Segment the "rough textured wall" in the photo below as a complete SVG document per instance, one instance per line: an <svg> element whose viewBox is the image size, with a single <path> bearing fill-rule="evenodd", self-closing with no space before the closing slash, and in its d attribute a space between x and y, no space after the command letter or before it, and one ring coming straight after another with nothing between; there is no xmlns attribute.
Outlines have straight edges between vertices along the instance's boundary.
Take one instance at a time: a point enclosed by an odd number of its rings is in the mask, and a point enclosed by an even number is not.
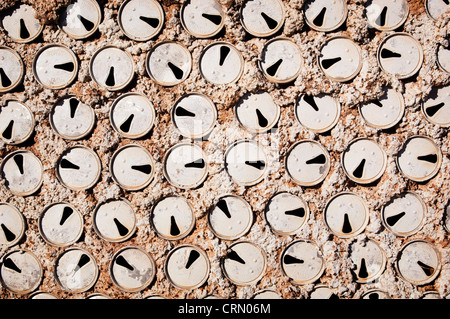
<svg viewBox="0 0 450 319"><path fill-rule="evenodd" d="M444 15L434 22L425 12L423 1L409 1L410 15L400 30L409 33L420 42L424 50L424 62L417 76L409 80L399 80L383 72L377 64L376 53L378 46L386 34L369 28L364 12L367 0L348 0L348 17L343 27L329 34L311 30L307 27L302 14L303 0L283 1L287 17L280 35L291 38L301 49L304 63L300 74L294 83L285 85L271 83L264 78L257 64L261 52L268 39L250 36L243 28L239 19L239 10L243 1L219 0L226 14L225 31L214 39L196 39L183 29L179 16L182 1L160 1L164 8L165 24L158 37L144 43L127 39L118 26L117 15L122 0L99 0L104 16L97 34L89 40L72 40L55 23L58 9L70 1L24 1L33 5L45 27L41 36L30 44L14 43L1 31L0 44L13 48L21 55L26 67L23 87L11 93L0 95L1 103L10 98L18 99L31 108L36 120L35 132L27 142L14 146L0 142L0 158L17 149L29 149L41 160L44 169L43 184L40 190L32 196L20 197L12 195L1 180L0 201L13 204L26 216L27 228L23 240L13 248L2 248L1 255L15 248L24 248L33 252L42 263L44 274L39 290L53 293L60 298L83 298L97 291L114 298L143 298L154 293L170 298L203 298L212 294L225 298L249 298L261 289L273 289L284 298L309 298L316 284L325 284L341 298L358 298L371 288L377 288L387 292L392 298L421 298L426 291L436 291L444 298L449 296L449 252L448 233L443 226L450 187L449 130L428 122L420 110L421 103L434 86L449 85L450 76L437 66L435 53L439 45L448 46L450 15ZM167 149L183 140L172 124L170 110L176 100L187 92L200 92L211 98L218 110L218 121L208 140L195 142L201 145L208 159L208 177L201 187L191 190L182 190L170 185L163 175L162 160ZM90 291L74 294L63 290L54 279L54 260L66 249L50 246L40 237L37 222L44 206L61 201L69 202L84 215L84 236L74 246L83 247L94 255L101 273L95 285ZM261 280L251 286L236 286L224 277L220 267L220 260L232 242L221 240L214 236L207 222L207 212L220 196L231 193L242 196L253 208L255 219L249 233L241 238L256 243L266 252L267 268ZM156 113L154 128L146 139L132 140L123 138L112 129L108 114L112 101L125 92L142 92L153 102ZM330 172L318 187L301 187L291 181L285 170L284 158L290 146L300 139L314 139L326 147L332 158ZM134 293L123 292L112 283L108 269L111 257L119 248L133 244L147 251L154 259L157 269L155 281L144 290ZM235 184L225 170L223 160L225 149L231 142L244 138L253 139L267 146L270 168L264 180L254 186L246 187ZM32 62L38 50L49 43L60 43L70 48L81 60L78 75L73 85L59 90L47 89L38 84L32 72ZM145 56L156 43L165 40L180 42L189 50L193 58L193 69L186 81L169 88L155 84L145 71ZM125 191L113 181L108 166L115 149L130 143L142 145L150 151L156 163L155 179L142 191ZM388 158L386 170L380 180L367 186L357 184L347 178L340 163L340 158L348 143L358 137L371 137L386 151ZM332 33L350 36L362 49L363 63L361 71L350 83L340 83L329 80L317 66L317 57L321 46ZM395 162L396 155L406 138L415 134L429 136L441 149L443 156L442 166L436 176L426 183L417 183L409 180L400 173ZM165 276L163 269L167 254L173 247L187 243L197 245L207 252L211 265L208 281L200 288L189 290L176 289ZM71 191L60 184L55 175L55 163L64 150L73 145L87 145L99 155L103 168L99 182L89 191ZM102 90L92 81L88 69L89 62L95 50L107 44L112 44L130 53L134 59L136 72L133 82L124 90L117 92ZM337 193L348 190L359 194L369 206L369 223L364 232L354 238L344 239L334 236L324 222L323 212L328 199ZM430 284L415 286L400 278L395 267L396 258L403 245L411 239L424 239L433 243L441 254L442 269L439 276ZM168 241L158 237L149 220L150 210L158 199L171 194L183 196L192 204L196 218L195 228L189 236L177 241ZM91 215L98 202L119 197L126 197L136 210L137 226L135 236L122 243L111 243L101 239L93 229ZM295 239L311 239L321 247L326 265L325 272L315 284L293 285L280 269L280 256L284 248ZM49 114L54 102L69 93L95 109L96 123L92 134L78 141L65 140L54 133L49 122ZM428 210L424 226L414 235L404 238L396 236L384 227L381 221L381 208L394 196L407 190L415 191L425 200ZM219 86L208 83L199 72L198 61L203 49L216 40L227 41L235 45L245 60L244 72L237 83ZM234 117L233 107L246 92L269 91L282 110L277 128L270 133L254 135L241 126ZM301 197L307 202L311 213L308 222L294 235L278 236L272 232L264 216L264 208L269 198L279 191L288 191ZM303 93L313 94L326 93L338 99L342 106L339 122L328 134L316 134L300 125L295 118L293 109L296 99ZM400 123L390 130L377 130L366 125L358 111L358 104L381 97L383 86L390 86L403 94L406 110ZM387 256L386 269L374 283L356 284L353 272L355 266L349 257L351 244L376 239ZM0 286L0 298L28 298L29 294L17 295ZM269 147L274 139L281 144L275 151ZM0 9L5 9L12 1L2 3Z"/></svg>

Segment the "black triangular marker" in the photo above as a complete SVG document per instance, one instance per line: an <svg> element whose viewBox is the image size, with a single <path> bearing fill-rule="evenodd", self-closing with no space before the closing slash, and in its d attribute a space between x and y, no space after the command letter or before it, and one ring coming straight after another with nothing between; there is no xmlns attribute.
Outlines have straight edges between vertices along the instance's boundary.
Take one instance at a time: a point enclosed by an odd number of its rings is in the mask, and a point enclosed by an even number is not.
<svg viewBox="0 0 450 319"><path fill-rule="evenodd" d="M400 58L401 56L401 54L394 52L388 49L383 48L381 52L381 58L385 59L390 58Z"/></svg>
<svg viewBox="0 0 450 319"><path fill-rule="evenodd" d="M2 222L1 227L4 233L6 240L9 242L14 241L12 240L16 239L16 235L13 233L12 233Z"/></svg>
<svg viewBox="0 0 450 319"><path fill-rule="evenodd" d="M306 164L310 165L311 164L324 164L326 163L326 159L325 155L321 154L317 156L307 161L306 160Z"/></svg>
<svg viewBox="0 0 450 319"><path fill-rule="evenodd" d="M260 109L256 109L256 111L258 119L258 123L260 127L266 127L268 125L268 121L264 116L259 110Z"/></svg>
<svg viewBox="0 0 450 319"><path fill-rule="evenodd" d="M24 173L23 162L23 155L19 154L13 157L14 162L15 162L19 170L20 174L22 174Z"/></svg>
<svg viewBox="0 0 450 319"><path fill-rule="evenodd" d="M266 69L266 72L271 76L275 76L276 73L280 66L283 61L283 59L280 59L272 65Z"/></svg>
<svg viewBox="0 0 450 319"><path fill-rule="evenodd" d="M387 218L386 219L387 224L392 227L393 226L406 214L405 212L401 212L401 213L391 216Z"/></svg>
<svg viewBox="0 0 450 319"><path fill-rule="evenodd" d="M333 293L332 293L329 298L330 300L334 300L339 299L339 297Z"/></svg>
<svg viewBox="0 0 450 319"><path fill-rule="evenodd" d="M150 25L151 27L156 28L158 27L159 23L159 19L155 18L140 16L139 18L143 21Z"/></svg>
<svg viewBox="0 0 450 319"><path fill-rule="evenodd" d="M70 117L73 118L75 117L75 114L77 109L80 102L75 98L71 98L69 101L70 111Z"/></svg>
<svg viewBox="0 0 450 319"><path fill-rule="evenodd" d="M387 10L388 9L387 6L385 6L379 16L376 20L375 23L382 27L385 26L386 22L386 18Z"/></svg>
<svg viewBox="0 0 450 319"><path fill-rule="evenodd" d="M114 86L115 84L114 67L115 66L111 66L110 69L108 76L105 82L106 85L109 86Z"/></svg>
<svg viewBox="0 0 450 319"><path fill-rule="evenodd" d="M230 250L226 257L228 258L226 259L230 259L237 262L241 264L245 264L245 262L235 251L231 250Z"/></svg>
<svg viewBox="0 0 450 319"><path fill-rule="evenodd" d="M336 63L342 60L341 56L336 58L334 58L326 59L322 60L322 66L326 69L330 68L332 66Z"/></svg>
<svg viewBox="0 0 450 319"><path fill-rule="evenodd" d="M276 28L278 24L278 22L267 15L266 13L262 12L261 11L261 15L264 19L268 27L272 30Z"/></svg>
<svg viewBox="0 0 450 319"><path fill-rule="evenodd" d="M184 166L187 168L204 168L206 164L205 165L205 161L201 158L197 160L190 163L185 164Z"/></svg>
<svg viewBox="0 0 450 319"><path fill-rule="evenodd" d="M229 218L231 218L231 215L229 211L228 206L225 200L223 199L222 199L217 203L217 207L221 210L222 210L225 215Z"/></svg>
<svg viewBox="0 0 450 319"><path fill-rule="evenodd" d="M317 105L313 96L309 95L304 95L303 98L303 100L311 106L315 111L319 111L319 109Z"/></svg>
<svg viewBox="0 0 450 319"><path fill-rule="evenodd" d="M303 264L304 262L304 260L299 259L290 255L285 255L283 259L283 263L286 264Z"/></svg>
<svg viewBox="0 0 450 319"><path fill-rule="evenodd" d="M73 211L74 210L70 207L66 206L67 207L64 207L60 222L58 224L62 226L68 218L72 215Z"/></svg>
<svg viewBox="0 0 450 319"><path fill-rule="evenodd" d="M194 262L200 257L200 253L199 252L195 250L191 250L189 255L188 260L185 266L186 269L189 269Z"/></svg>
<svg viewBox="0 0 450 319"><path fill-rule="evenodd" d="M383 107L383 105L380 101L376 100L375 100L371 102L381 108Z"/></svg>
<svg viewBox="0 0 450 319"><path fill-rule="evenodd" d="M128 133L131 127L131 124L133 120L134 116L134 114L131 114L120 126L120 130L126 133Z"/></svg>
<svg viewBox="0 0 450 319"><path fill-rule="evenodd" d="M362 160L355 170L353 171L353 175L357 178L361 178L363 176L364 168L366 161L366 159L362 159Z"/></svg>
<svg viewBox="0 0 450 319"><path fill-rule="evenodd" d="M427 276L431 276L434 272L436 270L432 267L427 265L420 261L417 261L417 263L421 268Z"/></svg>
<svg viewBox="0 0 450 319"><path fill-rule="evenodd" d="M8 140L12 138L12 134L14 122L14 120L11 120L8 125L3 132L2 135L5 139L9 139Z"/></svg>
<svg viewBox="0 0 450 319"><path fill-rule="evenodd" d="M450 4L449 0L443 0L443 1L446 5L450 5Z"/></svg>
<svg viewBox="0 0 450 319"><path fill-rule="evenodd" d="M301 218L305 216L305 209L302 207L298 208L293 210L285 211L285 214L288 215L296 216Z"/></svg>
<svg viewBox="0 0 450 319"><path fill-rule="evenodd" d="M175 220L174 216L171 216L171 220L170 235L175 236L179 235L181 233Z"/></svg>
<svg viewBox="0 0 450 319"><path fill-rule="evenodd" d="M85 254L82 254L74 270L74 272L76 272L88 263L90 260L89 256Z"/></svg>
<svg viewBox="0 0 450 319"><path fill-rule="evenodd" d="M323 8L320 12L314 19L313 21L314 25L321 27L323 25L325 13L327 9L328 8L324 7Z"/></svg>
<svg viewBox="0 0 450 319"><path fill-rule="evenodd" d="M358 277L361 278L367 278L369 274L368 274L365 260L363 257L361 260L360 268L358 273Z"/></svg>
<svg viewBox="0 0 450 319"><path fill-rule="evenodd" d="M170 62L168 62L168 65L169 67L172 71L175 77L179 80L183 78L183 71L172 63Z"/></svg>
<svg viewBox="0 0 450 319"><path fill-rule="evenodd" d="M202 16L203 17L207 19L216 25L220 25L220 24L222 21L222 17L219 15L214 15L203 13Z"/></svg>
<svg viewBox="0 0 450 319"><path fill-rule="evenodd" d="M11 81L4 71L3 68L0 68L0 78L2 87L9 87L12 83Z"/></svg>
<svg viewBox="0 0 450 319"><path fill-rule="evenodd" d="M75 66L73 62L68 62L66 63L65 63L54 65L54 68L57 69L63 70L69 72L73 72L75 68Z"/></svg>
<svg viewBox="0 0 450 319"><path fill-rule="evenodd" d="M152 170L152 166L149 164L146 164L142 165L132 165L131 168L138 171L148 175L149 174L150 174Z"/></svg>
<svg viewBox="0 0 450 319"><path fill-rule="evenodd" d="M83 25L84 27L87 31L91 31L94 28L95 24L89 20L85 18L79 14L78 13L77 17Z"/></svg>
<svg viewBox="0 0 450 319"><path fill-rule="evenodd" d="M245 164L253 167L259 170L263 170L264 169L266 164L265 163L264 161L260 160L256 161L245 161Z"/></svg>
<svg viewBox="0 0 450 319"><path fill-rule="evenodd" d="M352 232L352 228L350 224L349 218L347 213L345 213L344 218L344 220L342 230L343 233L347 234Z"/></svg>
<svg viewBox="0 0 450 319"><path fill-rule="evenodd" d="M66 159L62 159L60 164L61 168L68 169L72 169L79 170L80 168L80 167L74 164Z"/></svg>
<svg viewBox="0 0 450 319"><path fill-rule="evenodd" d="M7 258L4 262L4 266L19 273L21 273L21 269L15 264L11 258Z"/></svg>
<svg viewBox="0 0 450 319"><path fill-rule="evenodd" d="M134 267L129 264L125 258L121 255L116 258L116 264L117 264L131 271L135 270L134 269Z"/></svg>
<svg viewBox="0 0 450 319"><path fill-rule="evenodd" d="M190 117L194 117L196 116L195 113L191 112L187 110L183 107L182 106L178 106L175 111L176 116L183 116Z"/></svg>
<svg viewBox="0 0 450 319"><path fill-rule="evenodd" d="M425 112L426 112L427 115L431 117L435 115L445 104L444 102L443 102L436 105L426 108Z"/></svg>
<svg viewBox="0 0 450 319"><path fill-rule="evenodd" d="M113 220L118 230L120 236L124 236L128 234L129 232L128 228L127 228L121 223L120 222L117 218L114 218Z"/></svg>
<svg viewBox="0 0 450 319"><path fill-rule="evenodd" d="M417 158L418 160L425 161L432 163L436 163L437 161L437 154L428 154L430 155L418 156Z"/></svg>
<svg viewBox="0 0 450 319"><path fill-rule="evenodd" d="M21 39L26 39L30 37L30 34L25 24L24 19L20 19L20 35L19 35Z"/></svg>
<svg viewBox="0 0 450 319"><path fill-rule="evenodd" d="M220 49L220 56L219 65L222 66L226 58L230 52L232 50L227 46L221 46Z"/></svg>

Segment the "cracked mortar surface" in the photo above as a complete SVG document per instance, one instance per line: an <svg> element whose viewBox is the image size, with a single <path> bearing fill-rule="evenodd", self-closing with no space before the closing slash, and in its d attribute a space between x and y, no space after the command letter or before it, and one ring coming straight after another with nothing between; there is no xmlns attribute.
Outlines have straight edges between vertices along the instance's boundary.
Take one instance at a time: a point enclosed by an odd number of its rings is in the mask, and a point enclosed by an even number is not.
<svg viewBox="0 0 450 319"><path fill-rule="evenodd" d="M386 291L392 298L420 299L425 291L437 291L443 299L449 296L450 260L448 234L444 228L445 208L449 204L450 170L448 129L429 123L421 113L420 104L434 86L449 85L450 76L437 67L435 54L439 45L449 46L450 13L434 21L426 14L423 1L409 1L410 15L400 30L410 34L420 42L424 50L424 62L417 76L409 80L399 80L381 71L375 58L378 45L390 32L379 32L368 27L365 12L366 0L348 0L348 17L344 26L332 33L315 32L307 27L302 14L303 0L284 1L286 16L284 27L277 35L291 38L301 48L304 63L300 74L293 84L283 85L268 82L259 70L257 62L264 45L271 38L255 38L246 33L239 21L239 10L243 0L220 0L226 15L224 31L212 39L196 39L183 29L179 17L182 1L160 0L165 12L165 24L158 37L146 42L136 42L128 39L119 28L117 18L120 0L98 0L104 15L97 34L87 40L72 40L55 25L59 9L70 1L26 1L37 10L39 18L45 25L42 35L32 43L22 44L12 42L4 33L0 33L0 44L16 49L24 61L26 69L23 86L11 93L0 95L0 104L11 98L21 100L33 111L36 121L35 132L27 142L16 146L0 143L0 159L16 149L30 149L42 162L44 170L43 185L35 195L24 197L13 196L0 182L0 202L7 202L17 207L26 218L27 228L23 239L17 246L0 249L0 256L13 249L24 248L34 253L42 263L44 274L39 290L53 293L59 298L83 298L95 292L118 298L138 299L155 294L170 298L203 298L211 294L224 298L250 298L261 289L273 289L284 298L308 298L316 284L326 284L341 298L358 298L369 289L376 288ZM165 152L172 146L184 140L175 129L170 117L170 110L177 99L187 92L200 92L211 98L218 110L218 121L207 141L194 141L203 148L209 163L207 180L197 189L183 190L172 187L162 175L162 162ZM39 234L38 220L44 206L61 201L71 202L84 216L84 236L72 246L85 248L94 256L99 266L100 275L93 289L83 293L69 293L59 286L54 275L54 261L66 248L53 247L45 242ZM255 219L250 231L240 239L255 243L266 252L267 266L264 276L254 285L236 286L223 276L219 261L233 242L217 239L207 224L207 211L223 194L235 194L243 197L252 207ZM110 125L108 113L114 99L126 92L140 92L150 98L156 110L155 126L146 138L137 140L122 138ZM324 145L331 155L331 169L324 181L317 187L300 187L290 180L285 170L284 159L290 146L300 139L313 139ZM126 192L114 182L108 169L110 158L116 149L130 143L142 145L150 151L156 163L155 179L142 191ZM155 44L164 40L178 41L192 53L193 68L187 80L174 87L162 87L151 81L145 69L145 56ZM38 50L45 44L60 43L70 48L79 57L80 65L76 81L67 88L59 90L46 89L39 85L32 73L32 62ZM109 276L109 264L114 252L128 245L138 246L148 252L154 259L157 269L155 281L142 291L134 293L124 292L114 285ZM269 171L264 180L252 187L237 186L224 169L223 158L226 146L242 138L254 139L266 148L269 159ZM428 135L441 149L444 158L438 174L427 183L415 183L402 176L395 163L395 158L404 141L411 135ZM386 170L380 180L368 186L359 185L346 178L340 162L341 155L351 141L358 137L371 137L386 151L388 158ZM323 219L323 212L329 197L344 191L354 191L365 200L370 210L369 223L363 233L350 239L341 239L331 234ZM89 62L95 50L107 44L114 45L130 53L135 61L136 72L133 82L124 90L115 93L103 90L92 81L88 70ZM59 184L55 174L55 163L64 150L74 145L86 145L98 154L102 163L101 179L90 191L72 191ZM186 243L200 246L208 255L212 267L207 282L200 288L189 290L178 289L170 283L163 270L167 254L174 247ZM329 37L338 34L347 35L361 47L363 61L361 72L349 83L337 83L326 78L316 64L320 48ZM439 276L430 284L416 286L401 279L395 269L396 258L403 245L413 239L424 239L432 242L441 254L442 269ZM183 196L192 204L196 218L195 228L187 237L176 241L168 241L158 237L149 220L149 212L158 199L173 194ZM314 284L295 285L282 273L279 262L283 248L296 239L311 239L321 248L326 265L324 275ZM94 230L91 217L97 203L120 196L128 199L136 210L136 235L122 243L111 243L101 239ZM235 84L216 86L205 81L197 67L200 55L207 45L218 40L228 41L236 46L245 59L244 73ZM49 122L50 109L58 99L71 93L95 110L96 124L92 133L79 141L64 140L53 132ZM405 238L396 236L384 227L381 220L381 208L394 196L407 190L414 191L424 199L428 209L424 226L415 234ZM254 135L239 126L232 108L245 93L268 90L282 110L277 128L269 133ZM311 213L308 221L293 236L279 236L273 233L264 217L264 207L272 195L283 190L296 194L307 202ZM337 125L327 134L316 134L301 126L295 118L293 109L296 99L303 93L315 95L326 93L338 99L343 108ZM406 110L403 118L394 128L384 131L371 128L365 124L358 111L358 104L380 98L384 86L392 87L403 94ZM374 283L356 284L353 271L356 266L349 257L352 244L375 239L387 255L386 269ZM29 298L10 292L0 285L0 298ZM17 1L8 0L0 4L1 11Z"/></svg>

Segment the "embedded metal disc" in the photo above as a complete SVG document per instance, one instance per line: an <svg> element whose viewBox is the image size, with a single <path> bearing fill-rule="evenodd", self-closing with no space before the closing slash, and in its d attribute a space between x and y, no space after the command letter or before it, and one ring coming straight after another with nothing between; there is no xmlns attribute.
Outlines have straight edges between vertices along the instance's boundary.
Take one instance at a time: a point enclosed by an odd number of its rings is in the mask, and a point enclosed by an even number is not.
<svg viewBox="0 0 450 319"><path fill-rule="evenodd" d="M409 6L407 0L372 0L366 8L366 12L369 25L374 28L381 31L389 31L394 30L400 27L406 20L409 14Z"/></svg>
<svg viewBox="0 0 450 319"><path fill-rule="evenodd" d="M30 5L26 4L17 4L12 8L5 11L1 18L1 25L7 35L14 41L20 43L27 43L32 41L38 37L42 32L44 25L41 25L39 21L36 17L36 12L34 8Z"/></svg>
<svg viewBox="0 0 450 319"><path fill-rule="evenodd" d="M164 25L164 10L158 2L154 0L128 0L123 2L119 9L118 18L118 22L119 26L126 36L131 39L137 41L147 41L155 37L161 30Z"/></svg>
<svg viewBox="0 0 450 319"><path fill-rule="evenodd" d="M8 253L2 257L2 262L0 265L0 279L3 287L14 293L21 294L29 293L35 290L41 283L43 275L43 268L39 260L35 254L25 249L18 249L20 250L15 250Z"/></svg>
<svg viewBox="0 0 450 319"><path fill-rule="evenodd" d="M34 115L28 106L16 100L7 100L4 106L0 107L0 138L6 143L16 145L25 142L33 133L35 125Z"/></svg>
<svg viewBox="0 0 450 319"><path fill-rule="evenodd" d="M31 152L27 150L18 150L7 155L1 163L0 169L2 177L6 182L5 187L15 195L20 196L25 196L33 194L41 187L43 180L43 169L41 161Z"/></svg>
<svg viewBox="0 0 450 319"><path fill-rule="evenodd" d="M327 32L335 30L339 28L345 21L347 17L347 5L345 0L337 0L333 1L325 0L310 0L306 2L303 9L306 23L313 29L317 31Z"/></svg>
<svg viewBox="0 0 450 319"><path fill-rule="evenodd" d="M146 58L146 70L151 79L162 86L174 86L186 80L190 73L192 68L192 58L190 52L183 46L174 42L164 41L156 44L148 54Z"/></svg>
<svg viewBox="0 0 450 319"><path fill-rule="evenodd" d="M171 111L172 120L175 126L183 136L191 138L199 138L208 135L213 129L216 123L217 117L217 109L213 102L205 95L198 93L190 93L185 95L184 95L176 102Z"/></svg>
<svg viewBox="0 0 450 319"><path fill-rule="evenodd" d="M277 123L279 119L281 111L279 106L275 103L273 98L270 93L264 91L260 91L256 93L249 93L243 96L235 106L235 115L241 125L245 127L249 131L253 133L263 133L272 129Z"/></svg>
<svg viewBox="0 0 450 319"><path fill-rule="evenodd" d="M179 188L186 189L193 189L203 183L207 176L208 172L208 166L205 155L203 152L202 148L194 144L186 143L180 143L169 149L166 154L164 160L164 174L169 183Z"/></svg>
<svg viewBox="0 0 450 319"><path fill-rule="evenodd" d="M25 73L25 68L22 59L18 53L14 50L8 47L4 46L0 46L0 93L8 92L12 90L22 83L23 78Z"/></svg>
<svg viewBox="0 0 450 319"><path fill-rule="evenodd" d="M429 283L435 279L438 276L441 269L441 257L439 252L435 246L429 242L424 240L414 240L404 245L398 255L396 264L399 275L405 280L415 285L421 285Z"/></svg>
<svg viewBox="0 0 450 319"><path fill-rule="evenodd" d="M66 87L74 81L78 72L78 59L74 52L65 46L57 44L51 44L45 46L38 51L33 62L33 72L36 79L42 86L51 89L61 89Z"/></svg>
<svg viewBox="0 0 450 319"><path fill-rule="evenodd" d="M361 243L357 242L353 244L351 248L350 257L352 261L357 267L353 270L356 276L356 281L360 283L366 283L371 282L378 278L382 274L385 269L387 261L386 255L385 253L376 241L370 239L365 242Z"/></svg>
<svg viewBox="0 0 450 319"><path fill-rule="evenodd" d="M84 146L79 145L67 149L60 157L56 164L56 169L57 177L61 183L66 187L73 190L84 190L93 187L100 177L101 171L101 163L97 154L92 150Z"/></svg>
<svg viewBox="0 0 450 319"><path fill-rule="evenodd" d="M450 127L450 86L446 86L444 87L433 87L430 93L425 99L422 104L422 112L428 121L434 124L438 125L442 127Z"/></svg>
<svg viewBox="0 0 450 319"><path fill-rule="evenodd" d="M442 162L442 154L440 149L429 137L417 135L411 137L406 140L401 150L399 151L396 159L398 168L404 176L414 181L419 182L427 181L435 176L439 170Z"/></svg>
<svg viewBox="0 0 450 319"><path fill-rule="evenodd" d="M146 136L150 131L153 128L156 116L153 104L147 97L140 93L130 92L131 93L126 93L118 97L111 106L109 115L111 124L114 130L116 131L124 137L132 139L137 139Z"/></svg>
<svg viewBox="0 0 450 319"><path fill-rule="evenodd" d="M54 105L50 114L50 123L54 132L63 138L71 140L77 140L87 136L87 135L91 133L95 124L95 114L93 108L82 102L74 96L68 96L61 99Z"/></svg>
<svg viewBox="0 0 450 319"><path fill-rule="evenodd" d="M150 184L154 176L155 166L154 161L149 151L145 148L136 144L129 144L124 146L123 146L116 150L112 157L109 165L112 177L119 186L130 191L135 191L143 189Z"/></svg>
<svg viewBox="0 0 450 319"><path fill-rule="evenodd" d="M17 244L22 238L25 232L26 224L25 218L19 210L14 206L10 204L0 202L0 247L11 247Z"/></svg>
<svg viewBox="0 0 450 319"><path fill-rule="evenodd" d="M233 195L228 195L220 198L208 214L208 221L212 230L217 237L227 240L235 240L246 234L251 228L253 221L253 212L251 206L241 197Z"/></svg>
<svg viewBox="0 0 450 319"><path fill-rule="evenodd" d="M283 5L280 0L248 0L242 5L240 14L241 24L248 33L258 37L267 37L274 34L280 30L283 25L285 18L285 13Z"/></svg>
<svg viewBox="0 0 450 319"><path fill-rule="evenodd" d="M110 264L110 277L114 284L121 289L128 292L137 292L146 288L153 280L156 274L156 268L152 257L145 251L139 247L131 246L127 246L118 250L114 255Z"/></svg>
<svg viewBox="0 0 450 319"><path fill-rule="evenodd" d="M394 197L382 208L382 220L386 228L398 236L409 236L418 232L423 225L427 214L427 206L420 196L412 192L406 192L402 194Z"/></svg>
<svg viewBox="0 0 450 319"><path fill-rule="evenodd" d="M237 82L243 73L244 65L244 60L241 53L232 45L229 43L221 41L217 41L210 44L204 49L200 57L199 66L202 76L209 82L218 85L227 84Z"/></svg>
<svg viewBox="0 0 450 319"><path fill-rule="evenodd" d="M132 56L127 52L121 49L111 45L107 45L98 49L93 55L90 61L89 70L91 77L99 86L110 91L117 91L125 88L130 83L134 76L135 68Z"/></svg>
<svg viewBox="0 0 450 319"><path fill-rule="evenodd" d="M325 179L329 172L331 163L330 155L323 145L313 140L302 140L291 146L286 156L285 163L286 171L295 183L304 186L312 186L320 183Z"/></svg>
<svg viewBox="0 0 450 319"><path fill-rule="evenodd" d="M69 248L56 258L54 269L55 269L55 278L59 285L65 290L74 293L80 293L89 290L97 281L99 274L97 263L95 259L87 250L79 248Z"/></svg>
<svg viewBox="0 0 450 319"><path fill-rule="evenodd" d="M167 240L178 240L187 236L193 230L196 221L192 206L185 198L176 196L170 196L162 199L155 204L152 209L151 218L152 224L159 236Z"/></svg>
<svg viewBox="0 0 450 319"><path fill-rule="evenodd" d="M62 202L52 204L46 207L39 218L38 227L39 225L39 231L44 240L53 246L62 247L66 247L76 242L82 236L84 224L83 217L79 211L73 206L67 203Z"/></svg>
<svg viewBox="0 0 450 319"><path fill-rule="evenodd" d="M174 286L180 289L193 289L202 286L208 278L210 270L210 263L207 255L201 248L191 245L180 245L170 251L167 257L164 269L167 277Z"/></svg>
<svg viewBox="0 0 450 319"><path fill-rule="evenodd" d="M225 152L225 167L232 180L238 184L246 186L254 185L260 182L264 177L267 171L267 157L262 147L257 142L250 140L239 140L231 145Z"/></svg>
<svg viewBox="0 0 450 319"><path fill-rule="evenodd" d="M268 41L263 49L259 62L259 66L263 74L269 81L279 83L288 83L294 81L300 73L303 65L303 58L300 49L295 42L288 38L279 37Z"/></svg>
<svg viewBox="0 0 450 319"><path fill-rule="evenodd" d="M349 178L354 181L361 184L369 184L379 179L383 174L387 165L387 156L384 150L373 140L366 138L358 138L352 141L351 141L346 150L342 153L341 160L344 171Z"/></svg>
<svg viewBox="0 0 450 319"><path fill-rule="evenodd" d="M217 0L192 0L184 3L181 9L181 22L184 28L192 35L198 38L207 38L212 37L217 34L223 29L225 16L223 9Z"/></svg>
<svg viewBox="0 0 450 319"><path fill-rule="evenodd" d="M102 15L101 9L96 0L75 0L70 4L68 5L59 17L59 25L62 30L73 39L83 39L87 38L96 32L101 21Z"/></svg>
<svg viewBox="0 0 450 319"><path fill-rule="evenodd" d="M394 76L400 79L406 79L416 74L422 66L423 60L423 50L421 44L409 34L400 32L389 35L383 40L380 45L377 52L377 57L380 68L386 73Z"/></svg>
<svg viewBox="0 0 450 319"><path fill-rule="evenodd" d="M438 19L446 12L447 12L450 7L450 3L448 1L442 0L426 0L425 6L428 14L433 20L437 20Z"/></svg>
<svg viewBox="0 0 450 319"><path fill-rule="evenodd" d="M314 242L307 240L296 240L287 246L285 250L282 253L280 262L283 273L290 278L293 283L298 284L305 284L312 283L321 277L325 269L325 265L320 248Z"/></svg>
<svg viewBox="0 0 450 319"><path fill-rule="evenodd" d="M136 217L135 212L130 202L123 198L118 199L111 199L97 205L93 213L93 223L94 229L101 238L107 241L115 243L119 242L123 242L131 238L134 234L136 230Z"/></svg>
<svg viewBox="0 0 450 319"><path fill-rule="evenodd" d="M332 197L327 203L324 212L324 219L326 224L333 234L342 238L350 238L355 236L362 232L363 232L369 221L369 211L365 202L359 195L351 192L342 192Z"/></svg>
<svg viewBox="0 0 450 319"><path fill-rule="evenodd" d="M327 41L322 48L318 60L319 66L325 75L332 80L338 82L346 82L351 80L358 75L362 67L362 59L360 47L352 40L348 37L344 36L334 36Z"/></svg>
<svg viewBox="0 0 450 319"><path fill-rule="evenodd" d="M226 255L222 259L221 265L225 276L233 283L237 285L250 285L256 283L264 275L266 268L266 257L264 251L254 243L247 241L241 241L231 245L228 250Z"/></svg>
<svg viewBox="0 0 450 319"><path fill-rule="evenodd" d="M405 109L403 95L393 89L389 89L385 88L383 94L380 99L359 105L359 111L364 120L368 125L378 129L387 129L396 125L403 117Z"/></svg>
<svg viewBox="0 0 450 319"><path fill-rule="evenodd" d="M341 110L341 106L338 100L329 95L321 94L317 96L303 95L296 101L294 112L295 111L296 118L301 125L314 132L319 133L323 133L329 131L336 125L339 120Z"/></svg>
<svg viewBox="0 0 450 319"><path fill-rule="evenodd" d="M277 234L282 235L291 235L298 231L307 221L309 217L309 208L306 202L300 197L287 192L280 192L271 197L265 208L265 217L272 230Z"/></svg>

